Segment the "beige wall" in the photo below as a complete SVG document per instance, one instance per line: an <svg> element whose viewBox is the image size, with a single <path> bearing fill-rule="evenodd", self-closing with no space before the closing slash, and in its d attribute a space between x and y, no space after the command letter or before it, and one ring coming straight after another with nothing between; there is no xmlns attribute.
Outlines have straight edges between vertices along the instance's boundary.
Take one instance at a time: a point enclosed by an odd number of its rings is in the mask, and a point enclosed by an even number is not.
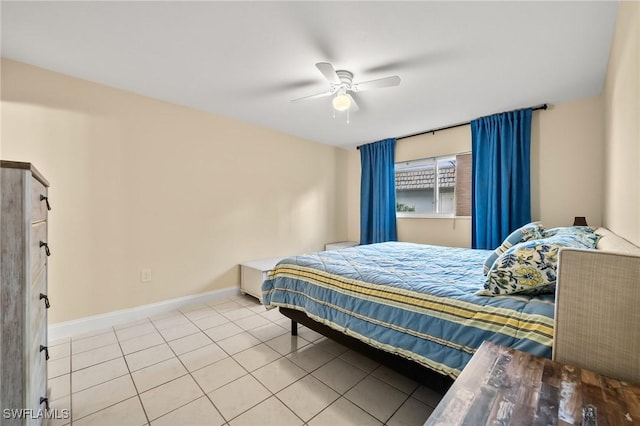
<svg viewBox="0 0 640 426"><path fill-rule="evenodd" d="M183 296L238 285L240 261L320 250L326 242L343 240L347 237L346 214L346 151L225 118L166 103L11 61L2 61L2 159L33 162L51 182L50 240L52 249L50 267L51 323L59 322ZM153 282L140 283L140 268L152 268Z"/></svg>
<svg viewBox="0 0 640 426"><path fill-rule="evenodd" d="M603 133L603 104L601 95L580 100L553 105L548 110L534 113L532 133L531 167L532 219L541 221L546 226L550 227L571 225L575 216L585 216L589 225L598 226L602 225L602 213L603 149L602 143Z"/></svg>
<svg viewBox="0 0 640 426"><path fill-rule="evenodd" d="M602 163L603 107L602 98L599 96L555 105L545 111L533 112L531 148L531 186L532 220L540 220L547 226L552 227L572 224L574 216L586 216L590 225L597 226L601 225L601 210L603 167ZM471 222L470 218L436 219L398 218L398 240L403 241L452 246L471 247ZM470 125L411 138L398 140L396 148L396 160L401 161L471 151L471 136ZM349 185L348 190L348 228L349 240L359 241L359 193L360 163L358 151L353 150L349 153L348 166Z"/></svg>
<svg viewBox="0 0 640 426"><path fill-rule="evenodd" d="M634 243L640 246L640 55L640 3L634 1L620 2L614 38L610 54L604 93L605 151L605 170L603 222L605 226Z"/></svg>

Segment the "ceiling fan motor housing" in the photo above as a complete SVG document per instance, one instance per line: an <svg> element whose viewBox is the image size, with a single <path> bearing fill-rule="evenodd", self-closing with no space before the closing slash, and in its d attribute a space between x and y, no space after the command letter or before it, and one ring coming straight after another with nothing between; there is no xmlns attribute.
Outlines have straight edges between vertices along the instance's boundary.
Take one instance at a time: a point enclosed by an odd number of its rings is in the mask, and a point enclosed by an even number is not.
<svg viewBox="0 0 640 426"><path fill-rule="evenodd" d="M352 85L353 75L354 74L349 71L345 70L336 70L336 74L337 74L341 82L342 83L335 86L337 89L352 90Z"/></svg>

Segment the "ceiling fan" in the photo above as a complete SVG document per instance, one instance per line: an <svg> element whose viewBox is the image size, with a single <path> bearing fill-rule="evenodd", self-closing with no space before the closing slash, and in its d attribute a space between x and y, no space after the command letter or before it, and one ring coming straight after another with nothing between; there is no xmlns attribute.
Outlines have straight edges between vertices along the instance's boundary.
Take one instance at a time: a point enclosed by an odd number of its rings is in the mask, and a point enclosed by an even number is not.
<svg viewBox="0 0 640 426"><path fill-rule="evenodd" d="M357 83L353 83L353 73L346 70L335 70L332 64L325 62L320 62L315 65L329 82L329 90L322 93L312 95L292 100L292 102L300 102L324 97L333 96L332 105L335 111L356 111L359 109L351 94L372 89L396 86L400 85L401 79L397 76L393 76Z"/></svg>

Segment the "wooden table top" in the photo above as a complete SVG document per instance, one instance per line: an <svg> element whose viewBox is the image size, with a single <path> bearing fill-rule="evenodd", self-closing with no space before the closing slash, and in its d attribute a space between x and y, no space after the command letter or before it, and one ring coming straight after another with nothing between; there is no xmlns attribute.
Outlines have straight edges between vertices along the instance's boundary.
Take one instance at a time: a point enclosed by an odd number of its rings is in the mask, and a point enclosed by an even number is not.
<svg viewBox="0 0 640 426"><path fill-rule="evenodd" d="M583 409L588 415L595 416L597 422L584 424L601 426L608 425L640 425L640 386L602 376L592 371L556 362L512 349L484 342L457 379L424 425L526 425L583 425Z"/></svg>

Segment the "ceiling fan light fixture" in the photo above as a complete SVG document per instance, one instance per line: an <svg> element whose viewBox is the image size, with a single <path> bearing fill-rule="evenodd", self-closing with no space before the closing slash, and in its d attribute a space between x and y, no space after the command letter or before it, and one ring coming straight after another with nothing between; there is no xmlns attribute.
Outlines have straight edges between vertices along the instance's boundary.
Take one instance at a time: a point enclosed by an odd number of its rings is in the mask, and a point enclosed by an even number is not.
<svg viewBox="0 0 640 426"><path fill-rule="evenodd" d="M333 108L337 111L344 111L348 110L351 106L351 97L349 96L345 93L339 93L333 98L332 103Z"/></svg>

